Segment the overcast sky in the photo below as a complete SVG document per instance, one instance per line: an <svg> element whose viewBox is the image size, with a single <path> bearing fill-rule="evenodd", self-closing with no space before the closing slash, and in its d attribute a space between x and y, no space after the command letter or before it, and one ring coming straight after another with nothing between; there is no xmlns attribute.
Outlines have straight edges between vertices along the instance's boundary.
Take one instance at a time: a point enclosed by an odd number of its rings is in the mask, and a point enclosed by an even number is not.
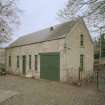
<svg viewBox="0 0 105 105"><path fill-rule="evenodd" d="M21 15L21 24L19 28L19 29L16 30L15 35L14 37L18 37L29 33L34 32L43 28L56 24L60 22L57 18L57 14L58 10L63 8L67 2L69 0L19 0L18 5L18 7L24 12Z"/></svg>

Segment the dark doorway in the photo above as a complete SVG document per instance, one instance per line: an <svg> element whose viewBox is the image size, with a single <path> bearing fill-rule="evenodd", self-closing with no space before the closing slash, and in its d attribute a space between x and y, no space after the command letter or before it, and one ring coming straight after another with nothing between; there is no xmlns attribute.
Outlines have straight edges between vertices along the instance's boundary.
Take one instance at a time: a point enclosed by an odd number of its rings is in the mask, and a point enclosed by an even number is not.
<svg viewBox="0 0 105 105"><path fill-rule="evenodd" d="M23 68L22 66L23 71L22 72L24 76L26 73L26 56L24 55L22 59L23 59L23 66L22 64Z"/></svg>

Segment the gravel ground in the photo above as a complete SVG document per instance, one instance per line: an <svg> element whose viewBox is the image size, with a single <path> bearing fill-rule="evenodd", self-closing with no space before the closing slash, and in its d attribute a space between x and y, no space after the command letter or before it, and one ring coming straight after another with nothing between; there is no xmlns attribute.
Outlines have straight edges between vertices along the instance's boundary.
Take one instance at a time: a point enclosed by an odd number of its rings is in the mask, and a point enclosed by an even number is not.
<svg viewBox="0 0 105 105"><path fill-rule="evenodd" d="M22 105L105 105L105 98L104 93L100 92L98 92L94 89L82 87L78 87L69 85L63 83L47 81L48 80L39 80L27 79L20 77L8 75L6 76L4 76L0 77L0 89L11 90L16 91L21 93L22 95L21 97L23 98Z"/></svg>

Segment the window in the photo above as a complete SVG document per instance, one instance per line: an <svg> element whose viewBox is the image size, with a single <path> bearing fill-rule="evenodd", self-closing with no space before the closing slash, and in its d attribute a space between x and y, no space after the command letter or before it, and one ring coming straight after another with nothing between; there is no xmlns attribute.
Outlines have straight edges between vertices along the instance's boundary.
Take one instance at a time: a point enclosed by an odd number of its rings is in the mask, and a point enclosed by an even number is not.
<svg viewBox="0 0 105 105"><path fill-rule="evenodd" d="M38 68L37 66L38 62L37 61L38 56L36 54L35 57L35 68L36 72Z"/></svg>
<svg viewBox="0 0 105 105"><path fill-rule="evenodd" d="M31 69L31 55L29 55L29 69Z"/></svg>
<svg viewBox="0 0 105 105"><path fill-rule="evenodd" d="M19 68L19 56L17 56L17 68Z"/></svg>
<svg viewBox="0 0 105 105"><path fill-rule="evenodd" d="M84 63L84 55L82 53L80 56L80 67L83 71Z"/></svg>
<svg viewBox="0 0 105 105"><path fill-rule="evenodd" d="M11 67L11 56L9 56L9 67Z"/></svg>
<svg viewBox="0 0 105 105"><path fill-rule="evenodd" d="M80 39L80 45L83 46L84 46L84 38L83 34L81 34Z"/></svg>

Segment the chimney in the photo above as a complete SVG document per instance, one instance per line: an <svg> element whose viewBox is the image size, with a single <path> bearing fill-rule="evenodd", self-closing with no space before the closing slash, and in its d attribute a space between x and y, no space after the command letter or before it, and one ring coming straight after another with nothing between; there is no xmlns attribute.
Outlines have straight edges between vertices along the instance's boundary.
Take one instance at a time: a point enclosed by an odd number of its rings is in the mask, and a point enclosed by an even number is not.
<svg viewBox="0 0 105 105"><path fill-rule="evenodd" d="M50 31L53 31L54 29L54 27L52 25L50 28Z"/></svg>

